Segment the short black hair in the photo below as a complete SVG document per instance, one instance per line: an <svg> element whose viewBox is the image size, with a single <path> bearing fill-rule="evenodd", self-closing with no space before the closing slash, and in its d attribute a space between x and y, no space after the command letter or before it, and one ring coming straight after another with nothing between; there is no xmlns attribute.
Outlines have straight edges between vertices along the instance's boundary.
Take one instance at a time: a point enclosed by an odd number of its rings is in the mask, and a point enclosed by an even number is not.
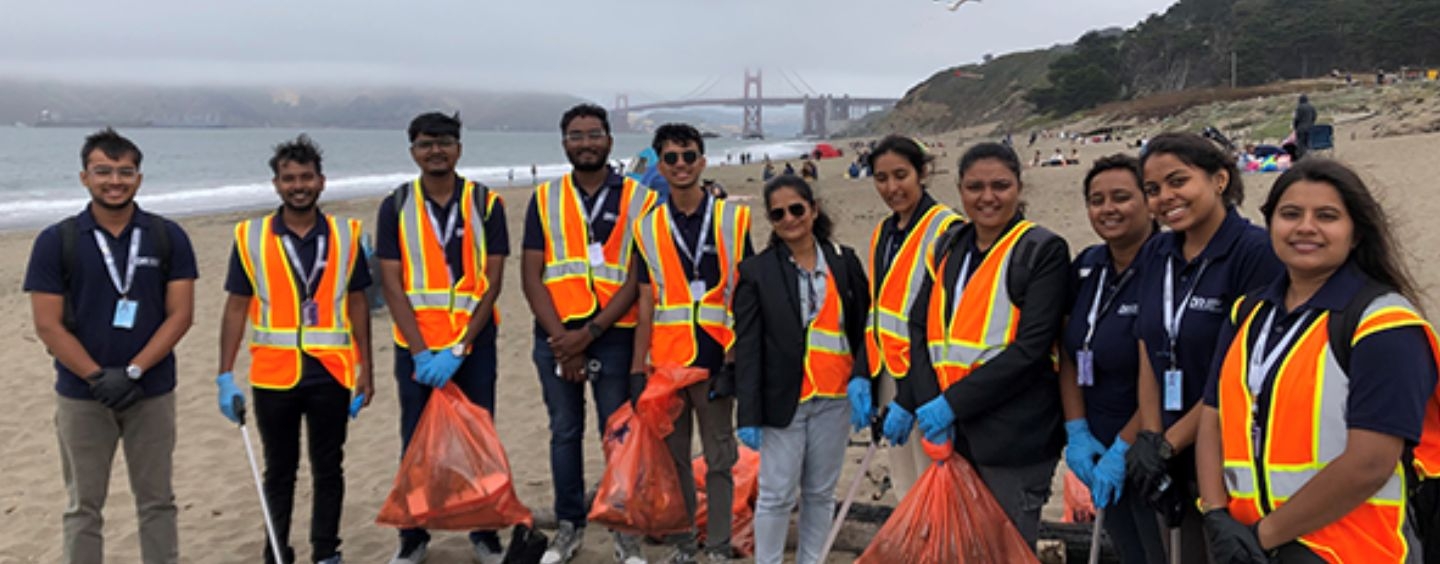
<svg viewBox="0 0 1440 564"><path fill-rule="evenodd" d="M1085 176L1082 187L1084 195L1088 198L1091 191L1091 184L1094 178L1104 172L1112 170L1123 170L1129 173L1136 180L1136 189L1144 196L1144 186L1143 175L1139 160L1135 157L1122 153L1118 153L1097 159Z"/></svg>
<svg viewBox="0 0 1440 564"><path fill-rule="evenodd" d="M593 117L598 119L602 124L604 131L608 136L611 132L611 128L608 119L608 114L605 109L597 105L589 103L582 103L571 108L564 113L560 122L560 128L563 135L566 132L570 123L575 119L581 117Z"/></svg>
<svg viewBox="0 0 1440 564"><path fill-rule="evenodd" d="M423 134L436 137L449 136L459 140L461 136L462 125L458 112L452 115L448 115L438 112L430 112L419 115L412 120L407 131L409 141L413 143L419 135Z"/></svg>
<svg viewBox="0 0 1440 564"><path fill-rule="evenodd" d="M274 174L278 175L279 168L282 162L293 162L299 164L313 164L316 173L323 175L322 164L322 153L320 149L307 135L302 133L296 138L277 145L273 148L274 154L268 162L269 166Z"/></svg>
<svg viewBox="0 0 1440 564"><path fill-rule="evenodd" d="M699 131L691 125L680 123L669 123L659 126L655 131L652 143L652 148L657 154L661 152L665 141L681 145L694 143L699 151L703 155L705 150L703 137Z"/></svg>
<svg viewBox="0 0 1440 564"><path fill-rule="evenodd" d="M127 155L132 155L136 166L140 167L143 157L142 152L134 142L118 133L112 127L107 127L86 137L80 153L82 160L82 168L87 168L90 154L98 149L109 158L118 160Z"/></svg>
<svg viewBox="0 0 1440 564"><path fill-rule="evenodd" d="M1014 175L1017 181L1021 181L1021 168L1019 158L1011 147L995 142L983 142L972 147L965 152L958 161L958 176L963 177L970 167L980 160L993 159L1001 161Z"/></svg>

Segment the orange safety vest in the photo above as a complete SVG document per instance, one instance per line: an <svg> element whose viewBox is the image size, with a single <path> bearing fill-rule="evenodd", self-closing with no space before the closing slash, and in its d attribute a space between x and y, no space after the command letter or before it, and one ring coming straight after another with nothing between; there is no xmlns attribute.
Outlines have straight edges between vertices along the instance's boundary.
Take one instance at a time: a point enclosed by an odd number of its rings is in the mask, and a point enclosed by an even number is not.
<svg viewBox="0 0 1440 564"><path fill-rule="evenodd" d="M927 315L927 341L929 356L941 391L945 390L1003 351L1015 338L1020 313L1008 293L1007 277L1014 249L1021 238L1035 226L1031 221L1021 220L996 242L974 273L966 282L959 300L955 303L947 325L945 306L949 289L944 281L944 273L953 255L948 253L931 275L933 280Z"/></svg>
<svg viewBox="0 0 1440 564"><path fill-rule="evenodd" d="M839 298L839 290L831 269L826 268L826 295L821 309L807 327L806 350L804 361L805 377L802 384L799 402L803 403L815 397L830 398L842 398L847 396L847 387L855 363L843 327L843 307Z"/></svg>
<svg viewBox="0 0 1440 564"><path fill-rule="evenodd" d="M638 220L635 227L636 237L650 276L652 292L655 304L650 352L651 364L657 366L673 365L687 366L694 362L698 349L695 331L697 326L706 332L727 351L734 344L732 298L738 275L737 266L743 257L745 236L750 229L750 211L748 207L716 199L713 203L713 233L711 237L720 261L720 279L717 285L709 289L697 300L691 294L688 274L683 268L673 236L673 229L665 206L657 206Z"/></svg>
<svg viewBox="0 0 1440 564"><path fill-rule="evenodd" d="M463 269L456 279L452 278L444 250L440 244L418 177L411 184L398 188L393 197L399 213L399 233L402 269L402 286L413 310L420 333L431 350L443 350L461 342L473 312L490 286L486 273L487 255L484 222L496 205L501 203L497 193L466 179L460 195L460 217L463 228ZM397 344L408 349L408 344L397 326L392 321L392 334ZM484 214L476 209L475 190L483 190L486 196ZM494 315L494 323L499 324L498 309Z"/></svg>
<svg viewBox="0 0 1440 564"><path fill-rule="evenodd" d="M872 301L865 331L869 374L873 377L878 376L883 368L896 378L903 378L908 372L910 360L910 338L908 326L908 317L924 279L935 241L952 223L964 220L961 216L938 202L916 221L886 272L878 277L875 268L879 262L880 242L884 223L878 224L872 235L870 260L867 269Z"/></svg>
<svg viewBox="0 0 1440 564"><path fill-rule="evenodd" d="M1329 341L1328 323L1335 320L1328 311L1320 313L1303 331L1283 357L1269 387L1270 404L1263 423L1253 419L1260 414L1248 384L1251 348L1250 329L1262 307L1254 307L1240 323L1239 299L1231 314L1231 323L1239 323L1239 329L1224 358L1217 386L1225 482L1230 496L1229 511L1239 522L1250 525L1285 503L1345 450L1349 430L1345 418L1348 394L1348 375L1337 361ZM1339 563L1403 562L1410 549L1402 529L1406 513L1406 478L1403 465L1398 461L1390 479L1370 498L1342 518L1297 539L1326 562ZM1423 325L1433 340L1433 332L1408 301L1391 292L1376 299L1366 309L1351 343L1357 343L1370 333L1405 325ZM1253 431L1263 425L1263 438L1254 437ZM1427 415L1427 436L1430 432L1431 410ZM1417 447L1417 464L1423 456ZM1257 462L1256 451L1264 454Z"/></svg>
<svg viewBox="0 0 1440 564"><path fill-rule="evenodd" d="M657 195L645 186L628 177L624 179L619 212L608 240L603 243L603 261L598 264L592 263L589 250L592 234L571 176L566 174L559 182L545 182L537 187L535 199L538 215L545 235L544 264L542 278L562 322L587 318L607 305L625 282L633 252L634 219L642 216L654 206ZM632 305L631 309L614 324L618 327L635 327L638 307Z"/></svg>
<svg viewBox="0 0 1440 564"><path fill-rule="evenodd" d="M248 380L257 388L283 390L291 389L301 380L303 354L317 359L338 382L347 388L353 388L359 350L352 336L347 297L349 281L357 260L361 230L360 222L354 219L338 220L333 216L326 216L330 243L324 257L325 265L312 298L318 310L317 324L305 327L302 317L303 290L297 287L289 256L280 238L272 229L274 214L238 223L235 228L236 249L254 292L248 314L252 329L249 347L252 360Z"/></svg>

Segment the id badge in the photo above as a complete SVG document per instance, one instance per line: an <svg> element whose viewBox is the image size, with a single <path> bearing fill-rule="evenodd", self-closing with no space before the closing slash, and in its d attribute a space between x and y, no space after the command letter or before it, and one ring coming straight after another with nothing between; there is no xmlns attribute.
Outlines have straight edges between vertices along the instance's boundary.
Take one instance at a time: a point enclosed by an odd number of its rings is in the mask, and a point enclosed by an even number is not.
<svg viewBox="0 0 1440 564"><path fill-rule="evenodd" d="M126 298L122 298L116 301L116 306L112 322L113 328L126 329L133 329L138 307L138 302Z"/></svg>
<svg viewBox="0 0 1440 564"><path fill-rule="evenodd" d="M1164 379L1163 406L1166 411L1179 411L1183 410L1183 372L1178 369L1171 369L1164 372Z"/></svg>
<svg viewBox="0 0 1440 564"><path fill-rule="evenodd" d="M692 299L698 300L706 293L707 289L706 284L704 280L694 280L689 283L690 292Z"/></svg>
<svg viewBox="0 0 1440 564"><path fill-rule="evenodd" d="M319 319L318 304L313 299L302 302L301 309L302 322L307 327L314 327L319 325Z"/></svg>
<svg viewBox="0 0 1440 564"><path fill-rule="evenodd" d="M588 250L588 258L591 266L600 266L605 263L604 250L603 245L598 242L589 243Z"/></svg>
<svg viewBox="0 0 1440 564"><path fill-rule="evenodd" d="M1089 387L1094 385L1094 362L1093 351L1088 349L1076 350L1077 376L1077 384L1082 387Z"/></svg>

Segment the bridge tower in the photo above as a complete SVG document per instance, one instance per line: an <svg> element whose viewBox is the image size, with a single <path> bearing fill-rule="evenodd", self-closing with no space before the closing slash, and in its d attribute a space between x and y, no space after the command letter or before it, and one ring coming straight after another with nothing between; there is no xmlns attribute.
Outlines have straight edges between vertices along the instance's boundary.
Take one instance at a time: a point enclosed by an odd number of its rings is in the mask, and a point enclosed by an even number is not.
<svg viewBox="0 0 1440 564"><path fill-rule="evenodd" d="M744 117L742 128L742 138L763 138L762 113L762 79L760 69L756 69L753 73L747 68L744 77L744 103L743 107ZM754 88L752 97L752 84Z"/></svg>
<svg viewBox="0 0 1440 564"><path fill-rule="evenodd" d="M802 134L806 136L823 137L828 136L828 107L832 98L828 95L811 97L807 94L804 98L803 107L804 124Z"/></svg>
<svg viewBox="0 0 1440 564"><path fill-rule="evenodd" d="M627 132L631 130L629 119L629 100L627 94L617 94L614 105L610 113L609 119L613 131Z"/></svg>

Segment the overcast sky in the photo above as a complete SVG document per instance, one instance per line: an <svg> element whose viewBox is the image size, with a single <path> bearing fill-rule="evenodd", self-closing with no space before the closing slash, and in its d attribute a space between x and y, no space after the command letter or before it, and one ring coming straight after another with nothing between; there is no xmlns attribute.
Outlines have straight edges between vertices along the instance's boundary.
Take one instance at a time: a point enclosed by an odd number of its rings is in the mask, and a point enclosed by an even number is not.
<svg viewBox="0 0 1440 564"><path fill-rule="evenodd" d="M797 91L785 79L798 74L797 87L823 93L899 97L907 88L946 67L980 60L982 56L1070 42L1087 30L1133 24L1168 7L1174 0L988 0L968 2L954 12L931 0L421 0L392 1L338 0L130 0L0 0L0 76L46 78L70 81L187 84L247 84L282 87L391 84L501 90L538 90L569 93L610 104L617 93L629 93L632 103L679 98L713 82L704 97L739 97L744 67L763 67L766 95L791 95Z"/></svg>

